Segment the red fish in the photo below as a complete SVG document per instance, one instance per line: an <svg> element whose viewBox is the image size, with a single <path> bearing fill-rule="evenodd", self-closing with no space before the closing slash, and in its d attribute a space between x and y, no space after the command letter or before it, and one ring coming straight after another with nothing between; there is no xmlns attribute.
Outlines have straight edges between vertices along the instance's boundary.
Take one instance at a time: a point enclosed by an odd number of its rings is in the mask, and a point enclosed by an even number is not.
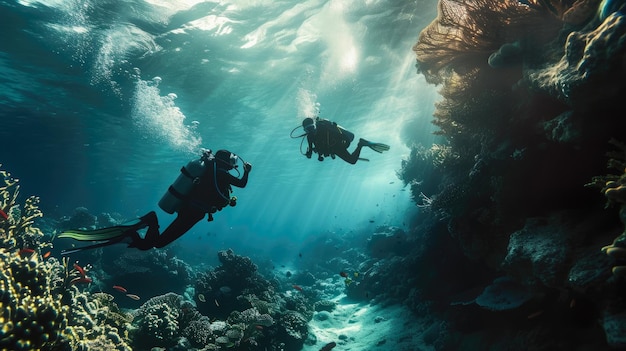
<svg viewBox="0 0 626 351"><path fill-rule="evenodd" d="M114 285L112 288L123 293L127 293L127 289L126 289L123 287L118 285Z"/></svg>
<svg viewBox="0 0 626 351"><path fill-rule="evenodd" d="M51 251L47 251L47 252L42 255L42 256L44 259L50 257L51 253Z"/></svg>
<svg viewBox="0 0 626 351"><path fill-rule="evenodd" d="M340 276L345 278L346 277L349 275L345 272L341 271L339 274Z"/></svg>
<svg viewBox="0 0 626 351"><path fill-rule="evenodd" d="M297 285L294 284L292 287L297 290L299 291L303 291L303 288L301 286Z"/></svg>
<svg viewBox="0 0 626 351"><path fill-rule="evenodd" d="M19 256L28 255L30 255L34 253L35 251L34 249L28 248L24 248L20 250L19 249L18 254Z"/></svg>
<svg viewBox="0 0 626 351"><path fill-rule="evenodd" d="M336 345L336 343L335 342L331 342L322 347L319 351L329 351L335 347Z"/></svg>
<svg viewBox="0 0 626 351"><path fill-rule="evenodd" d="M82 277L86 276L86 273L84 269L76 263L74 263L73 267L79 272Z"/></svg>
<svg viewBox="0 0 626 351"><path fill-rule="evenodd" d="M0 211L0 217L5 218L3 219L8 220L8 216L1 208Z"/></svg>

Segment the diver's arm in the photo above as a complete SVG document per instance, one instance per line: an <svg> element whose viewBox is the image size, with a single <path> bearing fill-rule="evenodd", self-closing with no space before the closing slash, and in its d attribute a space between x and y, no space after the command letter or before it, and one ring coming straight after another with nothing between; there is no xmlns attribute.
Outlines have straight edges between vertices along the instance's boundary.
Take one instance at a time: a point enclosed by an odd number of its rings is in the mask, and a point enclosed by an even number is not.
<svg viewBox="0 0 626 351"><path fill-rule="evenodd" d="M247 185L249 172L251 171L252 165L248 162L244 163L244 172L242 177L238 178L229 173L227 173L229 177L229 183L234 186L238 187L243 188Z"/></svg>

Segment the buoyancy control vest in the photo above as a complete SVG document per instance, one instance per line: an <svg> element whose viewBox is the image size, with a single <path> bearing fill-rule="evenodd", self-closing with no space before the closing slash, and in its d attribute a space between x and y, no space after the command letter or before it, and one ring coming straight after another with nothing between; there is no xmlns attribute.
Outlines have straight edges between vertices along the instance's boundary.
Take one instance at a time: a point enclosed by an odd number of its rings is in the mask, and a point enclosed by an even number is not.
<svg viewBox="0 0 626 351"><path fill-rule="evenodd" d="M202 178L210 167L208 166L215 163L212 158L212 154L208 151L203 153L202 158L190 161L187 165L181 168L181 173L169 188L160 200L158 204L161 209L170 214L172 214L178 210L183 202L188 198L195 186L199 184Z"/></svg>
<svg viewBox="0 0 626 351"><path fill-rule="evenodd" d="M353 133L345 129L336 123L326 119L317 118L316 123L317 130L316 143L316 152L321 155L326 156L334 156L334 148L338 146L338 144L342 144L344 148L348 147L355 137Z"/></svg>

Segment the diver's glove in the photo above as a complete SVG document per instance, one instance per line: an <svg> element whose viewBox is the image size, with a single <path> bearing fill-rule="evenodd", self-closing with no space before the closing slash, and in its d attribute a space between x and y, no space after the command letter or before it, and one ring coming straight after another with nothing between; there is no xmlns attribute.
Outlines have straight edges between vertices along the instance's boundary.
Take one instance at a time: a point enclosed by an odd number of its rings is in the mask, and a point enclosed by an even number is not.
<svg viewBox="0 0 626 351"><path fill-rule="evenodd" d="M251 171L252 167L252 165L250 163L246 162L244 164L244 172L249 173Z"/></svg>

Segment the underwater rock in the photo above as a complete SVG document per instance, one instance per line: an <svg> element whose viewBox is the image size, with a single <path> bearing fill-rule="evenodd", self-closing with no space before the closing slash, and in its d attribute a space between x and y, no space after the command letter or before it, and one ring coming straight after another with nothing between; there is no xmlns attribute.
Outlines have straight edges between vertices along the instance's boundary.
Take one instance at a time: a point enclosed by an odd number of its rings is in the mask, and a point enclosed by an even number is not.
<svg viewBox="0 0 626 351"><path fill-rule="evenodd" d="M578 106L605 99L623 90L623 82L626 77L626 73L623 64L623 57L626 52L626 42L621 39L626 33L626 17L619 12L613 12L594 27L588 26L578 31L571 32L563 46L563 55L559 61L545 64L542 68L528 70L526 76L531 85L544 91L566 102L572 106ZM603 89L596 89L599 85Z"/></svg>
<svg viewBox="0 0 626 351"><path fill-rule="evenodd" d="M495 68L499 68L519 64L522 62L522 51L521 46L519 41L512 43L506 43L501 46L497 51L490 55L488 59L488 63L491 67Z"/></svg>
<svg viewBox="0 0 626 351"><path fill-rule="evenodd" d="M323 311L331 312L336 308L337 304L335 301L329 300L319 300L321 301L316 301L314 304L314 310L318 312Z"/></svg>
<svg viewBox="0 0 626 351"><path fill-rule="evenodd" d="M308 321L300 313L293 311L288 311L282 315L281 315L277 323L278 334L277 338L284 342L286 350L300 350L304 344L308 337Z"/></svg>
<svg viewBox="0 0 626 351"><path fill-rule="evenodd" d="M575 143L580 137L581 130L580 127L580 121L574 120L572 111L567 111L550 120L543 123L544 130L548 139L561 143Z"/></svg>
<svg viewBox="0 0 626 351"><path fill-rule="evenodd" d="M568 274L567 280L568 286L573 288L577 291L584 291L593 286L596 286L604 283L610 276L610 270L606 268L610 265L611 259L605 255L595 247L585 248L585 252L579 254Z"/></svg>
<svg viewBox="0 0 626 351"><path fill-rule="evenodd" d="M401 228L395 227L387 227L378 229L384 231L375 232L367 241L367 250L372 257L379 258L383 258L395 255L402 255L407 253L409 248L407 244L407 237L405 232Z"/></svg>
<svg viewBox="0 0 626 351"><path fill-rule="evenodd" d="M622 312L624 313L614 314L606 313L602 319L602 326L604 330L606 335L606 339L609 346L614 349L622 349L626 347L626 313Z"/></svg>
<svg viewBox="0 0 626 351"><path fill-rule="evenodd" d="M220 268L236 278L240 279L244 279L251 276L256 272L258 268L252 261L249 257L240 256L235 254L231 248L227 250L223 250L218 252L218 259L221 264Z"/></svg>
<svg viewBox="0 0 626 351"><path fill-rule="evenodd" d="M59 223L59 227L61 230L72 229L82 229L91 230L96 229L97 225L97 217L91 214L87 208L83 207L76 208L71 216L62 218Z"/></svg>
<svg viewBox="0 0 626 351"><path fill-rule="evenodd" d="M514 233L510 237L507 254L502 264L502 268L521 281L525 285L534 286L539 284L551 287L558 287L562 285L567 274L567 261L569 250L570 233L560 217L550 217L546 218L533 218L527 219L524 228Z"/></svg>
<svg viewBox="0 0 626 351"><path fill-rule="evenodd" d="M475 300L476 304L484 308L495 311L511 310L519 307L531 299L534 295L523 286L510 277L501 277L494 280L492 284L486 287L480 295Z"/></svg>

